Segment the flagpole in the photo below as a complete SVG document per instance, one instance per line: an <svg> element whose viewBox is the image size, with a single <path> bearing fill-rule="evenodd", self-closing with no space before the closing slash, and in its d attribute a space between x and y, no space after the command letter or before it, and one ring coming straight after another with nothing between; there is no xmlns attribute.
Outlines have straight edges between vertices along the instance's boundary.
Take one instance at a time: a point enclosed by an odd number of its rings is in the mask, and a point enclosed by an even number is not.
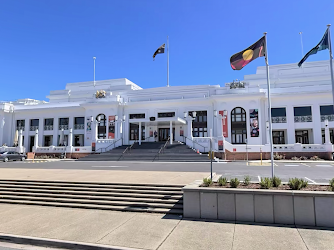
<svg viewBox="0 0 334 250"><path fill-rule="evenodd" d="M169 38L167 35L167 87L169 87Z"/></svg>
<svg viewBox="0 0 334 250"><path fill-rule="evenodd" d="M269 133L270 151L271 161L272 177L274 177L275 176L274 171L273 151L272 132L272 128L271 109L271 102L270 89L269 70L268 57L267 38L267 32L264 32L265 40L265 59L266 67L267 81L267 85L268 93L267 91L268 97L268 110L269 128Z"/></svg>
<svg viewBox="0 0 334 250"><path fill-rule="evenodd" d="M327 25L328 29L328 38L329 48L330 62L331 78L332 90L333 106L334 108L334 84L333 67L332 58L333 58L331 45L330 28L331 24L329 24Z"/></svg>
<svg viewBox="0 0 334 250"><path fill-rule="evenodd" d="M93 57L94 63L94 88L96 84L95 79L95 63L96 57Z"/></svg>
<svg viewBox="0 0 334 250"><path fill-rule="evenodd" d="M299 32L300 36L301 43L301 47L302 57L304 57L303 44L302 36L302 32Z"/></svg>

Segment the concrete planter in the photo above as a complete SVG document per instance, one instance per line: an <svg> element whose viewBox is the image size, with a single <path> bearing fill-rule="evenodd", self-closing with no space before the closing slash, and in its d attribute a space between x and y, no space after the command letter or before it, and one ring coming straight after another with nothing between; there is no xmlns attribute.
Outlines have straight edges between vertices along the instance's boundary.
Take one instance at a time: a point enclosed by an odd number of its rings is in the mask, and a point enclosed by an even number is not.
<svg viewBox="0 0 334 250"><path fill-rule="evenodd" d="M320 192L276 190L237 189L227 188L210 188L198 187L202 182L198 181L183 188L184 196L184 217L192 218L213 219L217 219L235 221L286 224L312 226L334 227L334 192Z"/></svg>

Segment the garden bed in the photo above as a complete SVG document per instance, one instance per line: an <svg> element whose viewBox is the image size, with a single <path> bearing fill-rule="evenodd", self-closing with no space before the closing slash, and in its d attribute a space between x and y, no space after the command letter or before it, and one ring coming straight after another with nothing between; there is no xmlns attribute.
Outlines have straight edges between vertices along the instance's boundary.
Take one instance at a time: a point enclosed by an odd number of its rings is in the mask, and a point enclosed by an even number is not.
<svg viewBox="0 0 334 250"><path fill-rule="evenodd" d="M319 185L311 184L304 188L299 189L302 191L331 191L329 185ZM260 184L256 183L249 183L251 184L247 185L240 184L236 189L263 189ZM232 187L231 187L230 183L227 184L222 186L218 184L220 183L215 182L208 186L203 185L205 184L200 185L200 187L217 188L234 188ZM293 190L287 184L283 184L278 187L272 187L268 189L272 190Z"/></svg>

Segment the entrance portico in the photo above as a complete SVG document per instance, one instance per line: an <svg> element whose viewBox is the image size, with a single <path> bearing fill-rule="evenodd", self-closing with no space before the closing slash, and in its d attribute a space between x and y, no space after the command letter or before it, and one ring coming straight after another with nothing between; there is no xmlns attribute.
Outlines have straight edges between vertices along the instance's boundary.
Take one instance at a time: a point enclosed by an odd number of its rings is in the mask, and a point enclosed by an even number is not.
<svg viewBox="0 0 334 250"><path fill-rule="evenodd" d="M129 143L132 143L137 140L140 145L142 141L154 142L152 141L170 141L170 144L172 144L174 140L181 140L180 136L183 136L185 126L187 123L183 118L177 117L163 117L165 118L149 119L134 119L129 121Z"/></svg>

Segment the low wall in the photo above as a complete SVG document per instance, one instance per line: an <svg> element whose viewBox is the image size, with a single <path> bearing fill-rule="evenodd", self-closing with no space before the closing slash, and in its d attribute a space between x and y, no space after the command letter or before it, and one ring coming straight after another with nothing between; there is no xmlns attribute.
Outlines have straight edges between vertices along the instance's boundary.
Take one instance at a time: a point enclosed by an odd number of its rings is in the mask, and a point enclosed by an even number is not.
<svg viewBox="0 0 334 250"><path fill-rule="evenodd" d="M88 155L90 155L90 153L66 153L66 158L77 159L84 157ZM35 156L42 156L46 155L47 156L51 156L60 157L61 153L35 153Z"/></svg>
<svg viewBox="0 0 334 250"><path fill-rule="evenodd" d="M290 159L295 156L298 157L305 156L309 158L313 156L317 156L322 159L328 160L332 160L332 153L330 152L274 152L274 154L285 155L285 159ZM226 150L225 149L226 159L227 160L246 160L247 156L246 152L233 152ZM260 152L249 152L248 155L248 159L251 160L260 160L261 158ZM269 160L270 158L270 152L262 152L262 159L265 160ZM221 159L225 159L225 157L223 153L216 152L215 155L216 157Z"/></svg>
<svg viewBox="0 0 334 250"><path fill-rule="evenodd" d="M183 188L184 196L183 194L184 217L189 218L216 219L245 222L272 223L298 225L311 226L334 227L334 192L321 192L270 190L235 189L229 188L199 188L201 181L187 186Z"/></svg>

